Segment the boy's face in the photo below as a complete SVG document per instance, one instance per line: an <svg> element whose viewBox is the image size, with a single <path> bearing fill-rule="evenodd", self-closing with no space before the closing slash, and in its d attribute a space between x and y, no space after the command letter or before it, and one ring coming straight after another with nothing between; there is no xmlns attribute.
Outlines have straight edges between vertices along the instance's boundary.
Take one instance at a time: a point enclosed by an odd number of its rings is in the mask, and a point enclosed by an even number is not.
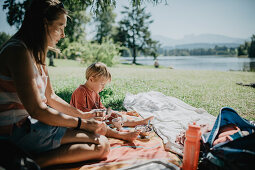
<svg viewBox="0 0 255 170"><path fill-rule="evenodd" d="M105 86L109 81L108 79L107 81L107 79L103 77L97 78L91 77L90 80L91 84L91 88L97 93L101 92L104 88Z"/></svg>

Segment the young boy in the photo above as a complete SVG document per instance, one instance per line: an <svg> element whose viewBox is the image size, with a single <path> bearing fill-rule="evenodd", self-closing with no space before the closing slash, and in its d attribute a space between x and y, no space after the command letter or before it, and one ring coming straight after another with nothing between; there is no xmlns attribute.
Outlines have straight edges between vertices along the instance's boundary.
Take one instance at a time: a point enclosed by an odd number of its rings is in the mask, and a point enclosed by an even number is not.
<svg viewBox="0 0 255 170"><path fill-rule="evenodd" d="M100 62L99 62L91 64L87 69L86 72L86 80L85 84L81 85L73 92L70 103L73 106L83 111L87 112L92 110L93 109L106 109L103 105L100 100L99 92L101 92L104 88L107 83L111 81L111 75L106 65ZM111 137L126 140L132 142L138 137L139 133L139 131L127 132L119 131L112 129L108 127L106 135L107 137ZM153 116L146 119L140 120L131 120L127 119L127 120L123 122L123 126L129 126L134 127L137 125L147 125L149 120L153 119Z"/></svg>

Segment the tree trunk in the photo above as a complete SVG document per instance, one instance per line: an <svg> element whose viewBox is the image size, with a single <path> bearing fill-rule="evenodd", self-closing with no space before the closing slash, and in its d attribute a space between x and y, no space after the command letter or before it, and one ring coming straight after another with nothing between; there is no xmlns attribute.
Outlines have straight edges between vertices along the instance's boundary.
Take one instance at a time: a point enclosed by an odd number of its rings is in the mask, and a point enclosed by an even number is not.
<svg viewBox="0 0 255 170"><path fill-rule="evenodd" d="M53 61L54 55L50 55L49 62L49 66L54 66L54 59Z"/></svg>
<svg viewBox="0 0 255 170"><path fill-rule="evenodd" d="M133 50L133 54L132 52L133 58L133 64L136 64L136 48L134 46Z"/></svg>
<svg viewBox="0 0 255 170"><path fill-rule="evenodd" d="M133 33L132 38L132 42L133 54L132 52L133 58L133 64L136 64L136 48L135 33L135 29L133 24L132 29L132 33ZM135 18L135 11L133 6L132 9L132 18L134 24Z"/></svg>

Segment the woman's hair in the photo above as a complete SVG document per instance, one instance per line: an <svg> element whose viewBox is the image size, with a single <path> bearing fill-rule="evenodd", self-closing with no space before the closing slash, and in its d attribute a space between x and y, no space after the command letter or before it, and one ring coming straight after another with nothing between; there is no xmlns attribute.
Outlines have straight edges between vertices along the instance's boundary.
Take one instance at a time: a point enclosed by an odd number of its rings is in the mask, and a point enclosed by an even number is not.
<svg viewBox="0 0 255 170"><path fill-rule="evenodd" d="M13 36L16 37L21 37L25 44L27 45L28 49L32 51L33 55L34 58L37 64L41 64L44 65L45 63L46 56L47 42L47 32L49 32L45 30L49 28L45 26L46 21L50 24L52 23L51 22L58 19L60 14L67 14L67 10L64 7L63 3L58 0L32 0L30 5L26 11L22 25L18 32Z"/></svg>
<svg viewBox="0 0 255 170"><path fill-rule="evenodd" d="M97 62L92 64L87 68L86 73L86 78L88 81L89 77L100 78L102 77L108 79L106 80L111 80L111 75L106 65L105 64L100 62Z"/></svg>

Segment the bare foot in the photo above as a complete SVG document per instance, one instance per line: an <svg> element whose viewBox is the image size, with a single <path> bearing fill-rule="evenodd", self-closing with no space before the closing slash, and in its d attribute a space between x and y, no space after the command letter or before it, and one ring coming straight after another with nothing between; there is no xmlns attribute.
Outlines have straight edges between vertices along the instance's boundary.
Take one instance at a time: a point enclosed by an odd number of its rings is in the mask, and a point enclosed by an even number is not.
<svg viewBox="0 0 255 170"><path fill-rule="evenodd" d="M119 137L124 140L131 142L132 142L137 139L137 138L140 133L140 131L136 131L132 132L121 132Z"/></svg>

